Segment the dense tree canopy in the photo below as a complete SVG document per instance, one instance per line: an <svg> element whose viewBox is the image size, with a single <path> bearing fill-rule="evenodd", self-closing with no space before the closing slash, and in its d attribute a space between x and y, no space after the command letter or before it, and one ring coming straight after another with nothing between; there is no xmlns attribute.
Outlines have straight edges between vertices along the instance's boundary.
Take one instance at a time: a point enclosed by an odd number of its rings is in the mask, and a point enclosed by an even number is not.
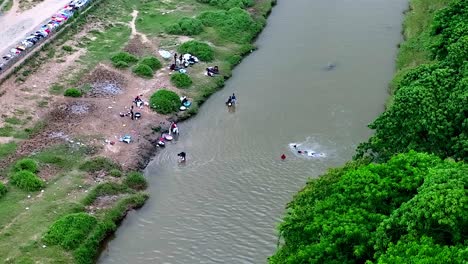
<svg viewBox="0 0 468 264"><path fill-rule="evenodd" d="M468 214L464 213L468 210L468 165L451 161L444 161L433 155L410 152L395 156L386 163L356 166L355 162L340 170L334 170L318 179L312 180L288 207L288 214L279 228L285 245L270 259L270 263L363 263L367 261L386 263L391 259L405 258L405 254L412 254L411 249L419 254L425 255L423 248L434 244L431 254L436 253L441 259L459 254L468 233ZM398 249L406 246L409 252L399 252Z"/></svg>
<svg viewBox="0 0 468 264"><path fill-rule="evenodd" d="M393 104L369 126L376 131L369 141L359 145L355 159L340 169L334 169L317 179L311 180L289 205L286 217L279 228L283 243L274 256L270 257L270 263L367 263L468 263L468 165L464 163L468 160L468 0L455 0L436 14L431 28L430 49L434 61L406 70L397 80Z"/></svg>
<svg viewBox="0 0 468 264"><path fill-rule="evenodd" d="M457 0L437 13L434 19L432 32L433 38L432 52L437 61L431 64L424 64L408 71L397 85L393 104L369 126L376 131L368 142L361 144L358 149L358 158L368 154L376 160L386 160L394 154L414 150L433 153L442 157L452 157L458 160L468 160L468 0Z"/></svg>

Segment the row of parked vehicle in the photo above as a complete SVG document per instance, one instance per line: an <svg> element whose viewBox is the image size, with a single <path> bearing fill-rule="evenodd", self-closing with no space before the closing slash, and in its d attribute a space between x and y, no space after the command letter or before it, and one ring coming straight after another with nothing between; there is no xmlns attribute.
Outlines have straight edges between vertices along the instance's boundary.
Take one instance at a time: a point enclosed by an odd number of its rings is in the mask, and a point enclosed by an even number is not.
<svg viewBox="0 0 468 264"><path fill-rule="evenodd" d="M23 40L14 48L13 48L6 54L2 56L2 60L4 60L0 62L0 71L6 68L8 62L12 60L17 57L26 50L32 47L42 40L46 38L54 31L62 25L66 21L73 16L75 12L88 4L92 0L72 0L69 4L62 8L58 13L51 17L49 21L45 24L41 26L38 30L28 36Z"/></svg>

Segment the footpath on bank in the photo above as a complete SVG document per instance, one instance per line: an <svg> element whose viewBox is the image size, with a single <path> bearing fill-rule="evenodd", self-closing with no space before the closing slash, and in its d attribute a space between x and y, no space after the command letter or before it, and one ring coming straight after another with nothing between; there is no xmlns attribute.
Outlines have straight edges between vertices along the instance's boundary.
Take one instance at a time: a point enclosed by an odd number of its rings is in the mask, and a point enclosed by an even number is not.
<svg viewBox="0 0 468 264"><path fill-rule="evenodd" d="M236 65L255 48L251 43L266 24L266 18L275 2L270 0L251 1L247 0L213 1L193 0L154 2L135 0L102 0L84 16L80 16L67 30L29 59L0 86L0 98L5 110L0 121L0 234L0 255L4 263L93 263L102 242L113 232L128 210L142 206L148 197L144 190L148 185L140 171L155 153L160 139L172 121L180 121L196 114L199 106L212 94L222 87ZM192 103L183 112L181 97ZM220 71L208 73L206 69L217 65Z"/></svg>

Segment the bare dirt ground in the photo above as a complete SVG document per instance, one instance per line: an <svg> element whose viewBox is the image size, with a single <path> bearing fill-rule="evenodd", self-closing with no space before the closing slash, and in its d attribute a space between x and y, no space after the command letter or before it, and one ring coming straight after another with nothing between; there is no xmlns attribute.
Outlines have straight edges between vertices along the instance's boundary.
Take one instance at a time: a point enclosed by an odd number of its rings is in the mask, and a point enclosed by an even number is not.
<svg viewBox="0 0 468 264"><path fill-rule="evenodd" d="M15 0L11 10L3 15L0 16L0 53L3 54L10 46L19 42L30 32L39 27L41 23L52 16L71 0L45 0L32 8L22 12L19 5L19 0Z"/></svg>
<svg viewBox="0 0 468 264"><path fill-rule="evenodd" d="M67 56L65 62L49 61L40 67L38 71L32 74L22 83L17 83L13 76L0 86L0 100L3 106L3 117L0 121L0 127L5 125L3 118L15 116L19 112L28 117L31 123L41 120L46 120L47 125L40 133L20 144L16 153L5 160L4 165L19 157L24 156L50 145L67 141L73 144L82 144L94 147L97 151L96 155L106 156L121 164L125 169L134 169L144 165L144 159L154 152L154 141L160 136L152 132L153 127L170 125L165 116L159 115L146 106L138 109L135 105L134 112L140 112L143 118L133 121L129 116L121 117L120 113L128 113L135 97L139 96L146 102L157 89L164 87L172 90L176 90L169 81L169 71L166 67L156 72L155 77L151 79L144 79L136 76L129 70L117 70L108 64L102 63L98 65L81 79L81 85L87 85L91 89L81 98L67 98L61 95L53 95L48 91L52 84L59 82L69 69L79 67L78 60L80 55L85 54L85 50L79 49L74 53ZM137 55L152 53L157 57L157 41L149 39L144 35L135 30L133 18L129 26L132 30L132 36L125 49ZM129 144L118 141L124 135L131 135L133 142ZM41 102L47 102L47 107L41 107ZM138 13L132 12L135 19Z"/></svg>

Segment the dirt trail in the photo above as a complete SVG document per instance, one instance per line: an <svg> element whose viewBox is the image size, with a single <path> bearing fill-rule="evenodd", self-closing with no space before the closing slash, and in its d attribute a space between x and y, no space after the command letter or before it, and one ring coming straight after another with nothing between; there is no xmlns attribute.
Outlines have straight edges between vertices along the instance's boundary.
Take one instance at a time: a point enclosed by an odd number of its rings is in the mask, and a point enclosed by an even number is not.
<svg viewBox="0 0 468 264"><path fill-rule="evenodd" d="M149 41L146 35L137 31L135 22L139 12L138 10L132 10L134 11L130 14L132 15L132 19L129 23L130 29L131 27L132 33L131 31L132 38L138 35L141 36L143 43L145 43L149 42Z"/></svg>
<svg viewBox="0 0 468 264"><path fill-rule="evenodd" d="M0 51L2 55L10 46L21 41L26 35L26 34L39 27L43 21L49 18L67 4L71 0L45 0L45 1L26 11L22 12L18 12L18 4L16 0L11 10L4 15L0 16Z"/></svg>

